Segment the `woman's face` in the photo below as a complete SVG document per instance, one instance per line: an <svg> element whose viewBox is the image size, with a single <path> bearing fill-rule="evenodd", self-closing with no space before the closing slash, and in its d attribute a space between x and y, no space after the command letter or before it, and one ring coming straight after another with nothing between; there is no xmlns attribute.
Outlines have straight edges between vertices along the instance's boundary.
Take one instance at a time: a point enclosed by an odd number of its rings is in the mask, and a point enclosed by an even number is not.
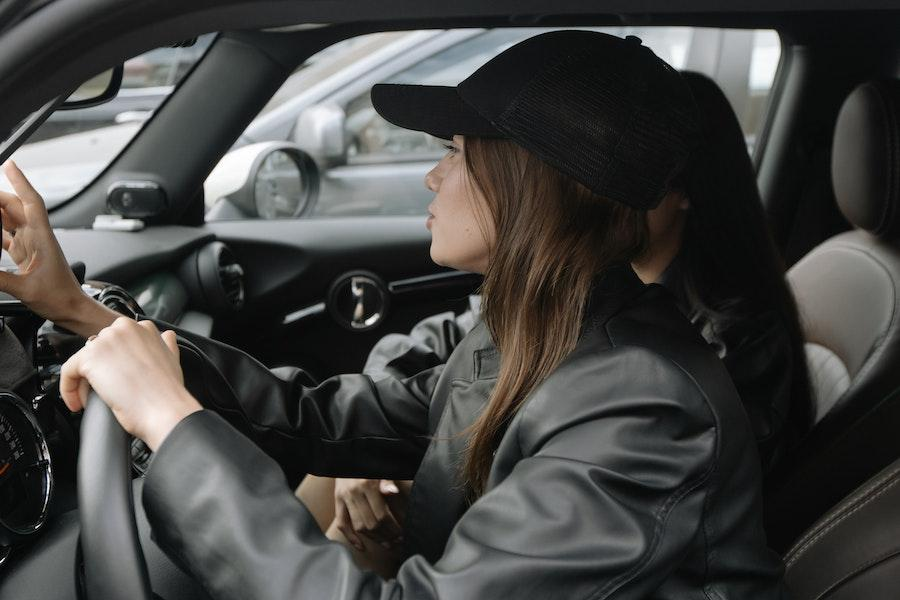
<svg viewBox="0 0 900 600"><path fill-rule="evenodd" d="M432 232L431 257L437 264L469 272L484 273L487 267L490 248L494 240L495 232L486 201L469 178L465 165L463 136L456 135L447 146L448 152L443 158L425 177L425 186L437 194L429 207L429 215L426 225Z"/></svg>

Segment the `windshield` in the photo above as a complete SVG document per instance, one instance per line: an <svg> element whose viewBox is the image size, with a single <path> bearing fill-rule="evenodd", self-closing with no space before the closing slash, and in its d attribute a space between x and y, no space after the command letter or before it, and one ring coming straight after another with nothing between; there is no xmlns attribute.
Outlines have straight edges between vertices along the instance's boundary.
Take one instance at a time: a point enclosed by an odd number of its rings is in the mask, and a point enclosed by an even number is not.
<svg viewBox="0 0 900 600"><path fill-rule="evenodd" d="M117 96L110 101L98 106L74 110L56 111L10 157L23 169L50 209L73 197L98 176L130 142L189 71L204 56L216 34L207 34L197 39L196 43L186 47L158 48L125 61L122 86ZM11 192L9 183L2 178L0 189Z"/></svg>

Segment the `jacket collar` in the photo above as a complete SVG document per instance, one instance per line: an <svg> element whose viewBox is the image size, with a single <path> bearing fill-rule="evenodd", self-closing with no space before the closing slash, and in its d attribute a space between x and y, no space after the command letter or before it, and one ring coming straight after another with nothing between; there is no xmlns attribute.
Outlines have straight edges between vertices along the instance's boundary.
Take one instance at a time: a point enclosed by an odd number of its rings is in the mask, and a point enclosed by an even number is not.
<svg viewBox="0 0 900 600"><path fill-rule="evenodd" d="M646 288L628 263L620 263L612 266L597 275L592 286L585 312L585 332L605 323L627 303Z"/></svg>
<svg viewBox="0 0 900 600"><path fill-rule="evenodd" d="M686 312L689 305L687 294L684 283L684 277L680 253L674 257L674 258L656 281L656 283L667 289L675 298L677 303L683 312Z"/></svg>
<svg viewBox="0 0 900 600"><path fill-rule="evenodd" d="M646 288L628 263L614 265L597 275L593 282L585 312L583 334L603 325L626 304ZM495 378L499 372L500 356L483 321L478 325L479 331L473 330L473 334L482 338L474 352L473 376L475 380Z"/></svg>

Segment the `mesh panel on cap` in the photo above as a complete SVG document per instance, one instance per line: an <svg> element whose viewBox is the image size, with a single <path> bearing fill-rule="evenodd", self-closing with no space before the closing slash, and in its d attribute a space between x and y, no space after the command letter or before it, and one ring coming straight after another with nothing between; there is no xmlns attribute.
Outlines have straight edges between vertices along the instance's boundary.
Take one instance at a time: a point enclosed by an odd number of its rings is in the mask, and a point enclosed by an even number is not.
<svg viewBox="0 0 900 600"><path fill-rule="evenodd" d="M537 76L525 86L494 123L518 143L561 171L576 179L598 195L642 209L655 207L664 194L670 179L683 165L696 132L696 122L689 90L676 72L643 47L636 47L627 65L612 63L600 53L587 49L569 56Z"/></svg>

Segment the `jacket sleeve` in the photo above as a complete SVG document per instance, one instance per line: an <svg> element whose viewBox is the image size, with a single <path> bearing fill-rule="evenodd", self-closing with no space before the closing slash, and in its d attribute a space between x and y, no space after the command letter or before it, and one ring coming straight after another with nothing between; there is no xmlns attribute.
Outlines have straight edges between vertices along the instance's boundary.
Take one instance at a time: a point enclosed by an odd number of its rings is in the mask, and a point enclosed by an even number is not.
<svg viewBox="0 0 900 600"><path fill-rule="evenodd" d="M163 443L146 479L143 501L158 544L195 576L215 599L283 600L288 598L462 600L477 598L608 598L635 600L649 597L686 553L698 534L710 476L715 467L716 430L711 418L686 415L680 398L657 391L656 397L646 392L596 396L601 387L593 379L578 387L568 381L545 392L546 406L572 404L563 420L531 405L520 414L504 438L497 455L511 455L516 445L524 455L511 465L494 465L510 472L467 510L453 531L442 557L433 565L417 554L403 563L395 580L385 581L357 567L343 546L326 541L305 509L295 500L274 463L214 415L201 410L181 422ZM674 384L684 398L692 384Z"/></svg>
<svg viewBox="0 0 900 600"><path fill-rule="evenodd" d="M466 334L477 324L479 317L480 297L473 295L470 299L470 308L459 315L449 311L428 317L418 322L408 334L391 333L381 338L370 351L362 372L375 378L390 376L398 378L404 378L447 362L450 355Z"/></svg>
<svg viewBox="0 0 900 600"><path fill-rule="evenodd" d="M215 341L179 330L164 323L157 323L162 329L174 329L178 335L185 385L204 407L216 411L243 434L251 438L287 472L349 477L412 479L428 444L428 413L433 389L443 367L438 366L404 379L389 378L376 382L363 374L339 375L314 385L301 369L277 376L262 364L240 350Z"/></svg>

